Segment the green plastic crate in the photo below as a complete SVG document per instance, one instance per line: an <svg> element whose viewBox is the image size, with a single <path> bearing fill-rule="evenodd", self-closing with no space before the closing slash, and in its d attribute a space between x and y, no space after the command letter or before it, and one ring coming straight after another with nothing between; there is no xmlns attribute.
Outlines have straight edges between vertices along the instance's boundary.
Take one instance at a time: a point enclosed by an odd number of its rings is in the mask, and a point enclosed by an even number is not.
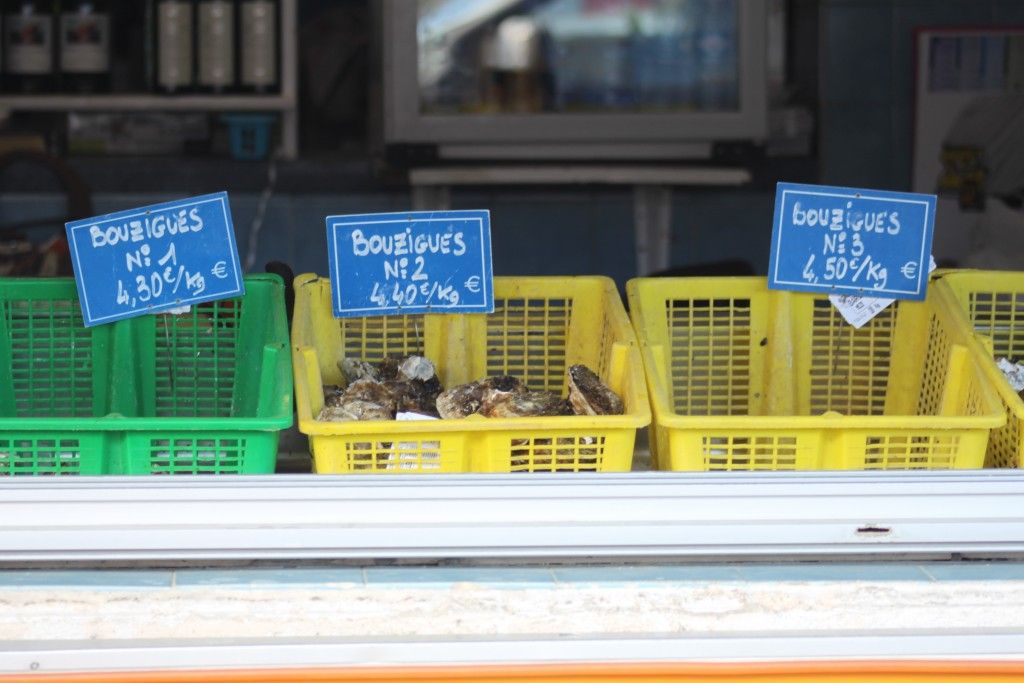
<svg viewBox="0 0 1024 683"><path fill-rule="evenodd" d="M90 328L84 328L73 278L38 279L0 278L0 475L208 474L257 474L274 472L279 431L292 423L292 379L283 284L275 275L246 276L244 297L195 305L189 314L145 316Z"/></svg>

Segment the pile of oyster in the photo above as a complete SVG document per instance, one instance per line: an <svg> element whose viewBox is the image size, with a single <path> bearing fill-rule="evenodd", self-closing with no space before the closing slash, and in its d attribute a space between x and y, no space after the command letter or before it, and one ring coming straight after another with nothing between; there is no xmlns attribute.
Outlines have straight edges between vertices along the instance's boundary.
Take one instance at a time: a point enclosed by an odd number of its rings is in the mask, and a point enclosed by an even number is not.
<svg viewBox="0 0 1024 683"><path fill-rule="evenodd" d="M403 358L387 358L376 364L349 358L342 359L338 364L344 382L343 386L328 385L324 386L324 407L317 419L324 421L415 419L457 419L476 414L495 418L570 415L611 415L624 413L623 401L591 370L583 365L572 365L568 371L569 398L564 398L554 392L530 390L515 376L495 376L444 390L432 362L422 356L413 355Z"/></svg>

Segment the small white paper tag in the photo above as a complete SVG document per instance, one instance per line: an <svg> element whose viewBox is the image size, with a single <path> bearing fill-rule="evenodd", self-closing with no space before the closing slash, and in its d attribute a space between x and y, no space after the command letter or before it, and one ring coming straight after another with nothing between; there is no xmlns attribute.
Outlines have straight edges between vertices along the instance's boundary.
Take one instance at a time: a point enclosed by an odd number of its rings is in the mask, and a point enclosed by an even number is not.
<svg viewBox="0 0 1024 683"><path fill-rule="evenodd" d="M396 415L396 421L414 421L437 420L438 418L428 415L412 412L398 412Z"/></svg>
<svg viewBox="0 0 1024 683"><path fill-rule="evenodd" d="M849 324L858 329L864 325L893 303L894 299L889 298L864 297L849 295L830 295L829 298L831 302Z"/></svg>
<svg viewBox="0 0 1024 683"><path fill-rule="evenodd" d="M177 315L181 315L189 313L191 309L190 305L180 307L176 308L167 309L164 313Z"/></svg>
<svg viewBox="0 0 1024 683"><path fill-rule="evenodd" d="M866 297L851 295L832 295L828 296L830 301L849 324L858 329L864 325L893 303L894 298ZM929 274L937 267L933 257L930 257Z"/></svg>

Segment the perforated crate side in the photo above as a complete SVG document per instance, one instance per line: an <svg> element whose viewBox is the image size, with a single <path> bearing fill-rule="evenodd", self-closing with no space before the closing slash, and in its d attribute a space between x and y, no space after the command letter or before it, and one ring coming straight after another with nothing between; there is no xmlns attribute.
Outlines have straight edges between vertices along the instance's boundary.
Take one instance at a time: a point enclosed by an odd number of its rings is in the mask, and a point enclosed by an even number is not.
<svg viewBox="0 0 1024 683"><path fill-rule="evenodd" d="M679 415L745 415L750 413L752 300L746 296L712 298L670 298L665 300L665 319L669 356L670 383L674 410Z"/></svg>
<svg viewBox="0 0 1024 683"><path fill-rule="evenodd" d="M990 273L969 271L950 275L944 283L949 285L953 294L964 308L975 331L985 337L992 345L993 359L1003 357L1016 361L1024 360L1024 273ZM997 376L1000 399L1008 419L1004 426L991 432L985 467L1004 468L1016 468L1024 465L1024 406L1005 381Z"/></svg>
<svg viewBox="0 0 1024 683"><path fill-rule="evenodd" d="M415 433L399 435L383 432L329 436L310 436L310 443L314 461L314 471L319 474L397 474L463 472L470 472L469 457L469 446L466 433Z"/></svg>
<svg viewBox="0 0 1024 683"><path fill-rule="evenodd" d="M855 328L847 323L827 298L815 296L811 315L810 372L808 391L810 415L819 415L831 410L846 415L881 415L885 412L887 392L891 369L893 334L900 308L898 303L889 306L861 328ZM795 320L793 334L804 334Z"/></svg>
<svg viewBox="0 0 1024 683"><path fill-rule="evenodd" d="M831 469L894 470L924 470L983 467L984 448L987 435L984 430L919 430L907 429L895 431L890 429L868 430L861 429L857 430L850 429L837 433L826 466Z"/></svg>
<svg viewBox="0 0 1024 683"><path fill-rule="evenodd" d="M109 436L101 432L75 431L62 432L12 431L0 431L0 476L67 476L101 475L115 473L110 457Z"/></svg>
<svg viewBox="0 0 1024 683"><path fill-rule="evenodd" d="M341 356L373 362L378 362L388 357L423 353L425 332L424 315L398 315L349 318L338 319L341 337Z"/></svg>
<svg viewBox="0 0 1024 683"><path fill-rule="evenodd" d="M195 307L187 314L156 316L154 333L155 361L156 413L158 417L231 417L234 412L233 397L242 341L238 338L244 298L204 303Z"/></svg>
<svg viewBox="0 0 1024 683"><path fill-rule="evenodd" d="M94 404L94 393L93 332L83 326L80 307L76 299L27 299L7 298L2 306L7 336L6 341L9 356L10 388L13 410L10 416L25 417L90 417L100 411Z"/></svg>
<svg viewBox="0 0 1024 683"><path fill-rule="evenodd" d="M278 439L277 431L240 430L209 432L194 430L142 432L127 434L124 458L124 475L272 474L275 468Z"/></svg>
<svg viewBox="0 0 1024 683"><path fill-rule="evenodd" d="M636 430L593 427L587 428L548 430L500 430L476 435L482 445L478 455L472 455L474 472L544 473L629 471L632 464L632 451Z"/></svg>
<svg viewBox="0 0 1024 683"><path fill-rule="evenodd" d="M823 430L792 430L774 429L752 430L728 429L668 429L668 469L679 471L790 471L823 469L822 456Z"/></svg>
<svg viewBox="0 0 1024 683"><path fill-rule="evenodd" d="M518 377L531 389L561 392L565 385L567 347L573 312L573 296L559 294L551 297L524 297L496 298L494 312L486 316L486 370L488 376L509 375Z"/></svg>

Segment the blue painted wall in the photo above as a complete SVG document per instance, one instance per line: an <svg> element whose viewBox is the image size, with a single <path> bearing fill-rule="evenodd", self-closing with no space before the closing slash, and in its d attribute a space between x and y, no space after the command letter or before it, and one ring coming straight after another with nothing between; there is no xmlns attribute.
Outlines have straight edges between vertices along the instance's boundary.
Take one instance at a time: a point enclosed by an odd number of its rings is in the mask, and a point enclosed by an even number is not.
<svg viewBox="0 0 1024 683"><path fill-rule="evenodd" d="M909 189L912 151L913 31L916 26L987 24L1024 24L1024 0L823 0L820 7L820 170L823 183ZM491 208L496 274L607 274L621 283L633 275L632 196L626 188L539 191L455 191L453 208ZM671 263L678 266L734 258L746 259L760 272L766 271L773 193L768 190L738 189L734 190L680 190L674 194ZM256 267L271 259L287 260L299 271L326 271L323 216L328 214L403 210L409 208L409 194L398 191L362 191L325 195L275 195L270 202L257 249ZM257 206L257 194L231 193L240 250L244 257L249 247L249 228ZM0 195L0 222L49 213L40 197ZM174 197L172 187L166 194L100 195L94 199L98 211L122 209ZM761 188L769 187L779 177L762 179Z"/></svg>
<svg viewBox="0 0 1024 683"><path fill-rule="evenodd" d="M824 0L820 10L822 72L820 118L820 150L822 183L909 190L911 185L913 140L914 30L919 27L955 26L1024 25L1024 3L1020 0Z"/></svg>
<svg viewBox="0 0 1024 683"><path fill-rule="evenodd" d="M530 274L605 274L622 284L634 274L635 255L632 228L632 195L627 189L618 189L545 192L454 192L453 208L489 208L492 212L494 268L497 275ZM729 257L745 258L762 271L766 268L771 221L772 194L744 191L679 192L674 196L671 263L678 265L706 262ZM269 260L285 260L298 272L311 271L327 273L324 245L324 215L409 210L409 195L400 191L329 195L274 195L270 201L257 239L256 270ZM52 216L62 200L56 195L0 195L0 224L36 217ZM244 261L251 245L251 228L258 206L258 194L229 193L239 249ZM173 199L174 193L146 194L100 194L93 198L97 214Z"/></svg>

